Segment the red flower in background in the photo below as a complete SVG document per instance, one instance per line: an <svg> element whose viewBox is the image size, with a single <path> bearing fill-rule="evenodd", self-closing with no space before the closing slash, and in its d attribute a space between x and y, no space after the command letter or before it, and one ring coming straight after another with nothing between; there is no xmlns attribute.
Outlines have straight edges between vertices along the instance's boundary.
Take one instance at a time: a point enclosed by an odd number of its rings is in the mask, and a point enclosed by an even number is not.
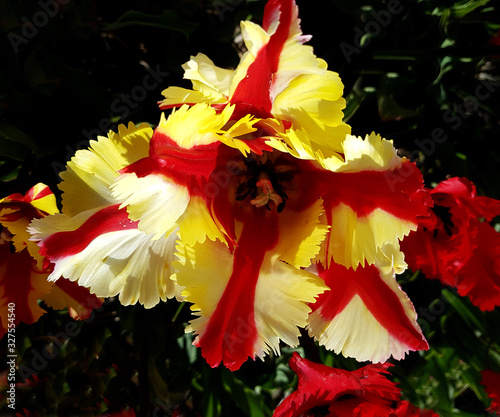
<svg viewBox="0 0 500 417"><path fill-rule="evenodd" d="M496 34L491 37L489 41L490 45L495 46L500 46L500 29Z"/></svg>
<svg viewBox="0 0 500 417"><path fill-rule="evenodd" d="M485 370L481 372L482 378L481 383L485 388L485 390L489 398L491 398L491 404L487 411L497 413L495 414L500 415L500 373L497 373L490 370Z"/></svg>
<svg viewBox="0 0 500 417"><path fill-rule="evenodd" d="M455 287L461 296L468 296L474 305L485 311L490 311L500 304L500 235L488 223L481 220L491 221L495 216L500 214L500 201L487 197L477 196L475 184L464 178L454 178L441 182L435 189L430 190L434 203L434 213L431 217L422 219L417 230L404 239L401 246L408 264L412 270L421 269L427 278L440 280L443 284Z"/></svg>
<svg viewBox="0 0 500 417"><path fill-rule="evenodd" d="M411 416L420 417L438 417L439 415L431 410L423 410L416 407L408 401L400 401L396 410L395 411L395 416L400 417L413 417Z"/></svg>
<svg viewBox="0 0 500 417"><path fill-rule="evenodd" d="M323 416L332 417L373 416L402 417L411 416L438 417L431 411L423 411L415 407L406 401L397 402L400 396L400 391L395 384L385 377L391 364L371 364L351 372L315 363L303 358L296 351L290 360L290 366L298 376L298 388L279 405L274 412L273 417L310 417Z"/></svg>

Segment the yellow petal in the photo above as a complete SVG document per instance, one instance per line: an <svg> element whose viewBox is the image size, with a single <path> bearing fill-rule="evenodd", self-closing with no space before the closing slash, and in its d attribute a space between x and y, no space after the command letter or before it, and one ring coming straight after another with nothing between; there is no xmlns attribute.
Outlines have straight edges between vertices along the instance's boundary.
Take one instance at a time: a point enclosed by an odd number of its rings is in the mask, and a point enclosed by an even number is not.
<svg viewBox="0 0 500 417"><path fill-rule="evenodd" d="M227 245L227 241L221 231L220 226L211 214L206 204L205 200L197 196L192 196L185 212L178 220L179 228L179 238L187 245L192 246L197 242L203 243L208 238L213 241L217 239Z"/></svg>
<svg viewBox="0 0 500 417"><path fill-rule="evenodd" d="M188 188L180 185L162 175L148 175L139 179L134 172L121 175L111 187L113 198L121 204L120 208L126 207L130 220L139 221L139 229L153 235L155 240L170 235L177 227L177 221L185 212L190 200L190 194Z"/></svg>
<svg viewBox="0 0 500 417"><path fill-rule="evenodd" d="M161 92L166 98L158 103L162 109L179 106L183 104L209 103L213 102L211 98L204 95L200 92L178 87L169 87Z"/></svg>
<svg viewBox="0 0 500 417"><path fill-rule="evenodd" d="M218 141L220 136L218 134L221 129L228 121L233 111L233 107L227 106L221 113L217 114L215 110L204 103L200 103L191 107L184 105L175 111L166 119L163 112L157 131L173 140L180 146L187 149L200 145L206 145Z"/></svg>
<svg viewBox="0 0 500 417"><path fill-rule="evenodd" d="M325 238L328 231L329 227L320 222L319 217L323 213L322 200L317 200L315 204L301 212L296 212L289 210L285 210L279 215L280 229L280 238L278 243L274 250L275 253L279 254L279 259L298 268L307 267L311 264L311 260L319 253L321 244Z"/></svg>
<svg viewBox="0 0 500 417"><path fill-rule="evenodd" d="M311 310L308 304L313 303L318 295L328 289L317 276L308 272L294 267L275 258L267 260L262 269L256 289L255 302L255 320L259 336L256 348L256 355L262 359L271 349L278 355L280 351L279 347L280 339L293 348L299 344L300 329L306 326L308 314Z"/></svg>
<svg viewBox="0 0 500 417"><path fill-rule="evenodd" d="M195 90L200 91L203 96L210 98L212 102L225 101L229 92L231 82L234 71L221 68L216 66L206 55L200 53L191 59L187 63L182 66L185 71L184 78L192 81Z"/></svg>
<svg viewBox="0 0 500 417"><path fill-rule="evenodd" d="M335 262L355 269L366 260L368 264L375 263L377 250L387 244L397 247L401 239L417 227L415 223L401 219L379 208L374 209L370 214L361 217L351 208L344 204L339 204L331 210L331 230L329 238L329 252Z"/></svg>
<svg viewBox="0 0 500 417"><path fill-rule="evenodd" d="M366 135L365 141L360 137L348 135L342 145L344 150L344 154L345 164L337 168L336 171L341 172L378 171L382 171L391 170L401 165L403 159L397 155L397 151L394 147L393 142L382 138L381 136L373 132L369 135Z"/></svg>
<svg viewBox="0 0 500 417"><path fill-rule="evenodd" d="M99 141L90 141L91 148L87 150L78 150L67 166L67 170L60 175L62 180L59 187L63 194L62 201L64 213L70 216L74 216L80 212L116 203L109 188L118 175L119 170L144 157L148 156L150 139L153 131L147 124L136 126L129 122L128 128L120 124L118 133L110 132L107 137L99 137Z"/></svg>
<svg viewBox="0 0 500 417"><path fill-rule="evenodd" d="M57 206L55 195L51 192L48 186L42 183L38 183L29 191L33 196L31 203L32 206L50 215L58 212L59 210ZM40 196L43 194L42 198Z"/></svg>

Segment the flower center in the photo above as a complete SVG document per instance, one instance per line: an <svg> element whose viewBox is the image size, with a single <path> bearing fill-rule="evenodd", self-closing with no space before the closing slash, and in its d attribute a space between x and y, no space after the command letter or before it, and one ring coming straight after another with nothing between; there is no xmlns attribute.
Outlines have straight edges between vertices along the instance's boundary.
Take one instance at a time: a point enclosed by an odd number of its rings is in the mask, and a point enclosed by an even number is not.
<svg viewBox="0 0 500 417"><path fill-rule="evenodd" d="M265 205L268 205L269 201L273 201L278 207L284 200L275 192L273 188L272 183L269 179L260 179L255 185L260 188L258 197L252 200L251 199L251 204L257 207L261 207Z"/></svg>
<svg viewBox="0 0 500 417"><path fill-rule="evenodd" d="M296 167L277 152L275 153L266 152L260 157L254 156L247 158L243 161L243 167L239 184L236 190L236 201L242 201L249 197L251 198L250 204L257 208L264 207L271 211L273 204L279 214L284 208L288 196L285 190L290 188L290 181L292 181L296 172Z"/></svg>

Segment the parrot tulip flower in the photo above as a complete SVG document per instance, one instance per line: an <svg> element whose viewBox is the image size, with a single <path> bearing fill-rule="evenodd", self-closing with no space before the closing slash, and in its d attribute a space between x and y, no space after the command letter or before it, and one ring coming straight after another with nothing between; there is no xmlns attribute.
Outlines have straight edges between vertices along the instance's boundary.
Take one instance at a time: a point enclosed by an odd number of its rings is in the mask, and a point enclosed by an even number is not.
<svg viewBox="0 0 500 417"><path fill-rule="evenodd" d="M407 268L399 248L400 241L417 227L418 219L427 215L432 201L424 189L422 176L415 164L398 156L392 142L373 133L363 138L350 135L350 127L343 123L342 82L312 51L300 29L297 7L293 1L270 1L266 7L263 27L246 21L241 25L248 51L234 71L217 69L206 56L197 56L186 65L186 77L193 79L193 91L176 88L166 89L162 108L176 107L167 118L163 113L156 129L130 126L90 144L93 149L78 151L62 175L63 213L33 221L30 229L43 254L56 266L49 279L58 280L61 276L86 287L102 298L118 294L123 305L139 302L148 307L175 295L190 303L195 316L186 330L196 333L195 343L211 366L222 364L234 371L249 358L263 357L271 351L279 355L281 342L296 347L301 328L330 349L361 360L384 361L391 356L400 359L409 351L428 348L417 324L414 308L396 282L395 274ZM360 329L372 328L373 342L367 343Z"/></svg>

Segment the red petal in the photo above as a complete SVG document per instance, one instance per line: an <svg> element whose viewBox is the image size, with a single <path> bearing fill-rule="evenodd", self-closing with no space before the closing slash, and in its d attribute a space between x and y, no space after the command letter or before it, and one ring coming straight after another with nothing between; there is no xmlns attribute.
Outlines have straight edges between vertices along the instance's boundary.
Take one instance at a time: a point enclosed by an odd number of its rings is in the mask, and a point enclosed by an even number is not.
<svg viewBox="0 0 500 417"><path fill-rule="evenodd" d="M496 200L488 197L478 197L475 185L466 178L459 178L455 177L441 182L435 189L431 190L435 204L451 208L455 210L455 215L461 215L476 217L484 217L489 221L494 217L500 214L500 200Z"/></svg>
<svg viewBox="0 0 500 417"><path fill-rule="evenodd" d="M8 243L0 246L0 303L1 311L0 338L4 335L9 327L8 314L8 307L10 303L15 303L15 319L13 322L16 326L21 322L31 324L37 321L45 312L38 304L38 299L43 298L46 294L50 292L52 284L47 281L48 272L39 271L36 267L36 263L30 256L27 250L23 250L17 253L11 253Z"/></svg>
<svg viewBox="0 0 500 417"><path fill-rule="evenodd" d="M456 248L460 246L460 242L453 239L443 230L427 230L420 227L416 232L411 232L401 243L401 249L405 254L405 260L413 271L422 270L426 277L430 279L438 279L445 285L455 286L455 270L463 265L462 256L457 256Z"/></svg>
<svg viewBox="0 0 500 417"><path fill-rule="evenodd" d="M431 410L423 410L416 407L407 401L401 401L398 405L398 407L395 413L397 417L439 417L439 415Z"/></svg>
<svg viewBox="0 0 500 417"><path fill-rule="evenodd" d="M492 311L496 306L500 306L500 234L495 231L488 223L481 223L477 222L476 227L477 232L476 239L476 248L472 256L464 266L457 273L456 286L460 295L469 297L474 305L478 306L483 311Z"/></svg>
<svg viewBox="0 0 500 417"><path fill-rule="evenodd" d="M297 390L287 397L275 410L273 417L297 417L316 407L328 406L332 416L341 416L348 412L352 415L353 410L365 401L368 408L372 405L381 406L385 409L400 397L400 390L384 376L390 364L378 365L368 365L352 372L333 368L318 364L302 358L295 352L290 360L290 366L297 374L299 381ZM349 398L342 398L345 394Z"/></svg>
<svg viewBox="0 0 500 417"><path fill-rule="evenodd" d="M445 207L447 211L443 218L434 224L434 228L428 230L424 227L433 227L427 222L422 222L418 230L403 240L401 247L406 256L406 260L413 270L421 269L428 278L438 278L443 284L456 287L462 296L468 296L474 304L484 311L490 311L500 304L500 236L489 224L478 219L482 217L489 219L500 213L500 201L486 197L477 197L476 188L470 181L464 178L453 178L440 183L431 193L434 200L436 213L439 207Z"/></svg>
<svg viewBox="0 0 500 417"><path fill-rule="evenodd" d="M492 400L491 405L488 409L488 411L494 412L500 415L500 373L494 372L490 370L485 370L481 372L482 376L481 384L485 387L485 390L488 396Z"/></svg>

